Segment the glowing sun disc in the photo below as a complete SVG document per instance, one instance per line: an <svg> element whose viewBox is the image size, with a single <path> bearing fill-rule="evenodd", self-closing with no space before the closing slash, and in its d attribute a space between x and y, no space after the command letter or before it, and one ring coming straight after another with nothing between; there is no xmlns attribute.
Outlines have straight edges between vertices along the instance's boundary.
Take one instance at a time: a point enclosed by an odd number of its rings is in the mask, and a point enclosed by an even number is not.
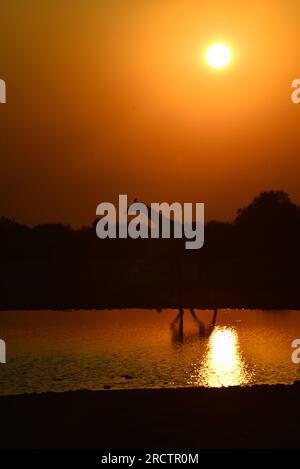
<svg viewBox="0 0 300 469"><path fill-rule="evenodd" d="M207 62L210 66L214 68L219 69L223 68L228 65L231 59L231 53L228 47L222 44L213 44L213 45L209 47L206 53L206 58Z"/></svg>

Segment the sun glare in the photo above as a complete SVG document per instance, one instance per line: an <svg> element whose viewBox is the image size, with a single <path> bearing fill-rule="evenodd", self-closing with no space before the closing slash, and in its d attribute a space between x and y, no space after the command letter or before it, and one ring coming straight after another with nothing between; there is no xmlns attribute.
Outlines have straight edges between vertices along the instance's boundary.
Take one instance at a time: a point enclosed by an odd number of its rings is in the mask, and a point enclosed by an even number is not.
<svg viewBox="0 0 300 469"><path fill-rule="evenodd" d="M226 45L222 44L212 44L208 49L206 53L206 59L208 64L212 67L216 69L220 69L226 67L229 63L231 59L231 53L229 49Z"/></svg>

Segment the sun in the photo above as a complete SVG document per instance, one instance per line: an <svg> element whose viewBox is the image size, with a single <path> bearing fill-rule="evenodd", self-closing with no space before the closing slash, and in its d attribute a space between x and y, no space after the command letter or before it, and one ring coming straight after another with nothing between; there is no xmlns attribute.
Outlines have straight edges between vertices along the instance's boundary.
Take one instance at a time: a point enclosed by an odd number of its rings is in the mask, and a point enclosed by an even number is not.
<svg viewBox="0 0 300 469"><path fill-rule="evenodd" d="M219 43L215 44L214 44L209 47L206 53L206 59L208 64L212 67L216 69L221 69L225 67L230 63L231 59L231 54L230 50L226 45Z"/></svg>

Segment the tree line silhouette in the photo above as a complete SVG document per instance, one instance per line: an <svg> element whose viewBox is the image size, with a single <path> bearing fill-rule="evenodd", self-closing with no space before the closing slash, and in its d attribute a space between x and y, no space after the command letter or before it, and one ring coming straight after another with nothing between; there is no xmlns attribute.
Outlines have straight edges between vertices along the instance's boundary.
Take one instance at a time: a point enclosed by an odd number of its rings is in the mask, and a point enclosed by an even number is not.
<svg viewBox="0 0 300 469"><path fill-rule="evenodd" d="M228 307L263 308L300 308L299 274L300 256L300 207L293 203L288 194L282 191L270 191L259 194L249 205L238 210L236 217L232 223L212 221L205 224L205 241L203 249L189 251L184 248L185 239L98 239L95 232L95 222L76 230L65 224L41 224L32 228L5 217L0 218L0 256L1 262L0 309L57 308L116 308L129 307L164 308L168 307L181 308L207 307L211 308Z"/></svg>

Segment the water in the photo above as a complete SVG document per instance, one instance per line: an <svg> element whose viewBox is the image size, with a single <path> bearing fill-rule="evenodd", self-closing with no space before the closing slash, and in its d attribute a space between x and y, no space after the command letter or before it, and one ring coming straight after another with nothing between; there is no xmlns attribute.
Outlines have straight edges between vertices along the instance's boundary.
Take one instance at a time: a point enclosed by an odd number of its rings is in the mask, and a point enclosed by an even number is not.
<svg viewBox="0 0 300 469"><path fill-rule="evenodd" d="M0 364L0 394L12 394L83 389L99 390L109 386L113 389L129 388L189 386L217 387L222 386L284 383L288 384L300 379L300 366L291 362L291 342L300 336L300 311L219 310L213 327L213 312L209 310L195 310L193 316L188 309L181 315L175 310L163 310L160 314L153 310L114 310L88 311L28 311L0 312L0 338L5 340L7 349L7 364Z"/></svg>

